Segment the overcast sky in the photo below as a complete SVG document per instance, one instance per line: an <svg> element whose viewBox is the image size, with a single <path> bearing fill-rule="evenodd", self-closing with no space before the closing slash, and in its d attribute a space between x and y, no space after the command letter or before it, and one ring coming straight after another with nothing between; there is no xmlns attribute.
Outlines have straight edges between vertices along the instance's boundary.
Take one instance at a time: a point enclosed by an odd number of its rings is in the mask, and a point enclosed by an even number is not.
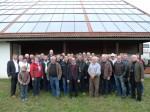
<svg viewBox="0 0 150 112"><path fill-rule="evenodd" d="M146 12L150 14L150 0L123 0L133 5Z"/></svg>

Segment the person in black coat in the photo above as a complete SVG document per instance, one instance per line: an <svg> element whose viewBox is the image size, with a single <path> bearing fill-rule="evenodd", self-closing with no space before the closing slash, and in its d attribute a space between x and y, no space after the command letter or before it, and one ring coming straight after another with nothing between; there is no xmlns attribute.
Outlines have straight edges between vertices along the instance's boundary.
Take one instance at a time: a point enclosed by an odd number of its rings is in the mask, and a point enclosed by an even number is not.
<svg viewBox="0 0 150 112"><path fill-rule="evenodd" d="M80 87L80 91L83 92L83 95L86 89L85 83L87 75L87 69L88 69L86 64L82 58L81 54L80 56L79 54L78 58L77 62L76 60L77 66L78 64L81 69L81 80L80 78L81 82Z"/></svg>
<svg viewBox="0 0 150 112"><path fill-rule="evenodd" d="M79 96L78 95L78 83L80 83L81 73L81 67L80 69L79 65L76 64L76 62L75 58L72 58L72 63L69 65L68 70L67 77L67 81L69 84L69 90L70 96L72 99L73 90L75 93L75 97Z"/></svg>
<svg viewBox="0 0 150 112"><path fill-rule="evenodd" d="M19 67L19 63L17 59L17 55L15 54L14 53L12 59L13 57L13 59L9 61L8 60L7 67L7 72L8 76L11 80L11 95L14 99L16 96L15 96L17 81L18 81L17 77L18 79Z"/></svg>
<svg viewBox="0 0 150 112"><path fill-rule="evenodd" d="M61 64L62 72L62 82L63 90L64 94L67 94L69 91L69 84L67 84L67 74L68 68L70 64L69 61L68 56L66 56L65 55L64 60Z"/></svg>

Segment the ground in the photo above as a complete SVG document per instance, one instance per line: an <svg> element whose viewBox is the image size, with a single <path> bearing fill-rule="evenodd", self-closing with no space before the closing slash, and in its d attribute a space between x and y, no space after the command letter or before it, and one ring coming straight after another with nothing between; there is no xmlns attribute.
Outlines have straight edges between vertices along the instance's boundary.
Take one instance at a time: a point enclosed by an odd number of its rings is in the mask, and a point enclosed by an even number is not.
<svg viewBox="0 0 150 112"><path fill-rule="evenodd" d="M119 97L116 97L115 94L110 95L106 98L102 97L95 98L91 98L86 95L85 96L81 94L80 94L78 98L68 99L70 98L66 95L61 94L61 98L59 101L49 93L41 92L41 95L39 99L35 99L33 95L32 91L30 92L28 96L29 96L28 101L24 102L23 103L20 99L20 96L18 90L17 91L17 98L13 99L10 96L10 81L5 79L2 80L1 78L0 83L0 112L30 112L28 111L37 112L150 112L150 78L146 78L144 83L145 89L144 95L143 97L143 101L139 103L129 97L128 98L123 100Z"/></svg>

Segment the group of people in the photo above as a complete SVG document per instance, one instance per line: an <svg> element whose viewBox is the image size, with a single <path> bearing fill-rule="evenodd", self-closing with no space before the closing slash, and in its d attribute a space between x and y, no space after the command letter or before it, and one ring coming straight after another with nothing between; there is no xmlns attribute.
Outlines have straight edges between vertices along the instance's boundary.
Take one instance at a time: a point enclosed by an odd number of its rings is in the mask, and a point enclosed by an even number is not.
<svg viewBox="0 0 150 112"><path fill-rule="evenodd" d="M17 56L17 55L13 53L12 60L8 61L7 66L7 70L8 76L11 80L11 95L13 98L15 97L17 81L19 86L21 96L21 100L23 101L27 100L27 94L28 90L33 88L34 95L37 99L39 96L41 88L45 91L51 91L53 96L58 100L60 99L60 91L62 90L64 94L69 94L70 98L74 96L77 97L79 90L84 96L87 91L90 97L96 97L104 95L106 98L110 94L114 92L117 94L115 95L124 99L129 95L133 98L140 102L142 99L144 75L144 63L139 57L139 55L132 55L130 60L128 58L128 54L124 53L120 53L119 55L113 54L115 53L109 54L95 55L94 53L86 52L80 53L75 55L73 54L65 54L65 53L54 55L53 50L50 50L48 55L44 55L44 53L33 55L25 54L25 56L21 55Z"/></svg>

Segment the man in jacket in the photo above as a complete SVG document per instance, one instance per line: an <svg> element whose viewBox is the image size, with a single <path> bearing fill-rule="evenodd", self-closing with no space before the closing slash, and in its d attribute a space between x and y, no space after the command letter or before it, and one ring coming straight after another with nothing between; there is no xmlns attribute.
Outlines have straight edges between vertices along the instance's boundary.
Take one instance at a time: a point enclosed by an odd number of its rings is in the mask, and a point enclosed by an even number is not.
<svg viewBox="0 0 150 112"><path fill-rule="evenodd" d="M138 59L136 55L132 55L131 60L132 61L129 65L129 69L130 73L129 74L129 78L131 86L131 98L136 98L135 90L137 89L137 100L139 103L142 99L142 95L141 86L142 82L144 82L144 69L142 63L138 62Z"/></svg>
<svg viewBox="0 0 150 112"><path fill-rule="evenodd" d="M77 66L78 64L81 69L81 77L80 81L81 79L80 89L83 94L86 94L84 93L86 88L85 86L85 83L87 75L87 66L83 59L82 58L81 54L80 56L79 54L77 61L76 60Z"/></svg>
<svg viewBox="0 0 150 112"><path fill-rule="evenodd" d="M44 58L44 62L42 63L43 69L43 74L44 72L43 79L43 87L44 91L49 91L50 89L49 85L49 81L47 79L47 75L46 77L47 71L48 66L50 63L48 59L48 56L45 55Z"/></svg>
<svg viewBox="0 0 150 112"><path fill-rule="evenodd" d="M17 77L18 79L19 68L19 64L17 60L17 56L18 55L14 54L13 53L12 60L8 61L7 66L7 73L10 80L11 78L11 95L14 99L16 96L15 97L16 87L18 81Z"/></svg>
<svg viewBox="0 0 150 112"><path fill-rule="evenodd" d="M59 80L61 79L62 74L62 70L60 64L56 62L56 57L54 56L51 57L51 62L48 66L47 71L47 80L50 80L50 83L53 97L54 96L56 96L56 99L59 100L60 94Z"/></svg>
<svg viewBox="0 0 150 112"><path fill-rule="evenodd" d="M69 88L70 98L72 98L73 90L75 93L75 97L79 96L78 95L78 83L80 83L81 73L81 69L76 63L75 57L74 59L73 57L71 63L68 68L67 79L67 83L69 83Z"/></svg>
<svg viewBox="0 0 150 112"><path fill-rule="evenodd" d="M112 74L112 67L110 63L107 58L107 55L105 54L104 53L101 57L101 63L100 61L101 70L100 83L99 87L100 85L100 97L102 94L103 89L104 89L104 93L106 97L108 94L108 81L109 81Z"/></svg>
<svg viewBox="0 0 150 112"><path fill-rule="evenodd" d="M67 94L68 92L69 87L67 83L67 74L68 68L70 64L69 61L68 56L66 56L65 55L64 60L61 64L62 72L62 78L63 88L64 94Z"/></svg>
<svg viewBox="0 0 150 112"><path fill-rule="evenodd" d="M117 56L117 60L114 64L114 71L116 86L117 92L117 96L121 96L122 93L122 99L124 99L126 95L125 85L123 79L123 78L126 73L126 69L127 71L125 64L120 60L122 60L121 56Z"/></svg>

